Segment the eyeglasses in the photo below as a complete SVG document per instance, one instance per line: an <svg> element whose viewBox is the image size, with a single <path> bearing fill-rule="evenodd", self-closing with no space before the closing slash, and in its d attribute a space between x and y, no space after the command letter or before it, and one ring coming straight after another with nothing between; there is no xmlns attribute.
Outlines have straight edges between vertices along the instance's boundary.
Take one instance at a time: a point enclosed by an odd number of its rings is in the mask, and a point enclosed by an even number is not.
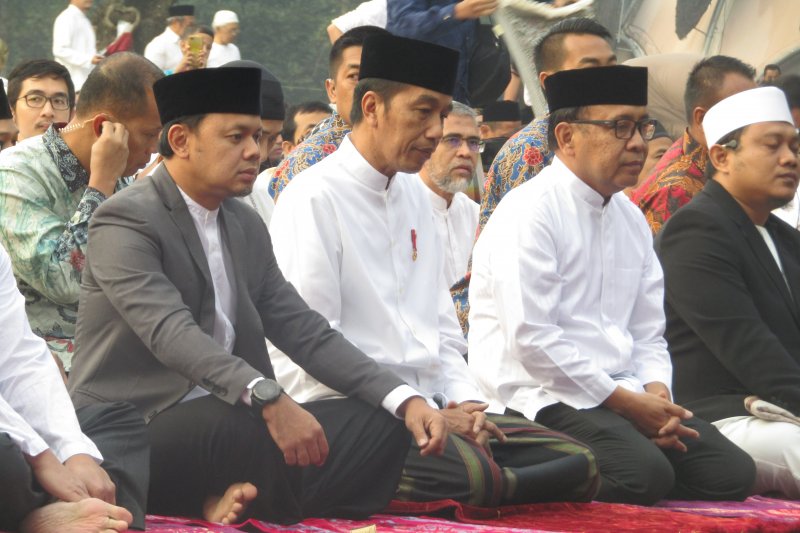
<svg viewBox="0 0 800 533"><path fill-rule="evenodd" d="M48 101L50 102L53 109L56 110L66 110L70 109L70 105L68 97L65 95L57 95L50 97L40 94L35 93L24 95L16 100L24 99L28 107L33 108L43 108Z"/></svg>
<svg viewBox="0 0 800 533"><path fill-rule="evenodd" d="M617 120L573 120L569 123L599 125L614 129L615 135L618 139L627 140L632 138L635 130L638 130L644 140L651 140L655 134L656 121L653 119L646 119L638 121L634 121L629 119L621 119Z"/></svg>
<svg viewBox="0 0 800 533"><path fill-rule="evenodd" d="M469 150L474 153L482 153L486 143L478 138L466 138L456 135L450 135L441 138L440 142L445 144L448 149L453 150L458 150L465 141Z"/></svg>

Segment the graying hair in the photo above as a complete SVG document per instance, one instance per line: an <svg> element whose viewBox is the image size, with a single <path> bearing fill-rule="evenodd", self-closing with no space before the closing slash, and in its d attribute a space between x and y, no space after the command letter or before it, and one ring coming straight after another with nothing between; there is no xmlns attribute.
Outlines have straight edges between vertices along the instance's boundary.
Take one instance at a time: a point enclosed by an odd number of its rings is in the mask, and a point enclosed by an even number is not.
<svg viewBox="0 0 800 533"><path fill-rule="evenodd" d="M477 122L478 115L476 111L470 107L460 102L454 100L452 103L452 109L449 115L460 116L467 116L473 118Z"/></svg>

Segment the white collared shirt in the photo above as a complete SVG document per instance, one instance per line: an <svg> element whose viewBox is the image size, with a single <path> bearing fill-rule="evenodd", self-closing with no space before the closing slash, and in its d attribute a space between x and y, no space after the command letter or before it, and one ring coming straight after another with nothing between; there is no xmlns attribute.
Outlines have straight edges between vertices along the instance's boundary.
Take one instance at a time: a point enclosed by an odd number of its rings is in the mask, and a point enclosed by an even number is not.
<svg viewBox="0 0 800 533"><path fill-rule="evenodd" d="M218 223L219 215L219 208L212 210L207 209L193 200L179 187L180 192L191 215L206 257L213 282L215 310L213 339L229 353L232 353L236 338L233 324L235 320L236 302L236 294L226 270L222 245L221 229ZM205 390L198 386L188 393L181 401L186 401L210 394Z"/></svg>
<svg viewBox="0 0 800 533"><path fill-rule="evenodd" d="M645 384L658 381L670 388L672 371L664 335L663 273L652 247L651 233L640 210L622 193L616 194L607 202L557 159L535 178L511 191L497 207L474 247L470 292L469 363L480 382L483 392L491 396L491 409L513 408L533 420L540 409L559 401L578 409L599 406L618 385L641 393Z"/></svg>
<svg viewBox="0 0 800 533"><path fill-rule="evenodd" d="M25 301L18 289L12 272L11 261L5 249L0 245L0 334L0 434L6 433L25 455L36 456L50 448L61 463L76 454L88 454L98 462L102 461L102 456L92 441L82 433L73 406L53 357L45 341L32 332L25 313Z"/></svg>
<svg viewBox="0 0 800 533"><path fill-rule="evenodd" d="M209 53L207 63L207 67L210 68L218 67L232 61L241 60L241 55L239 49L235 44L231 43L225 45L214 42Z"/></svg>
<svg viewBox="0 0 800 533"><path fill-rule="evenodd" d="M270 228L275 252L281 270L311 307L319 312L352 343L384 367L390 369L430 400L437 394L454 401L481 400L478 388L463 358L466 346L443 273L443 255L425 186L416 175L398 173L391 180L369 165L347 136L336 152L298 175L283 192L274 212ZM271 358L278 380L297 401L309 401L338 395L306 374L272 347Z"/></svg>
<svg viewBox="0 0 800 533"><path fill-rule="evenodd" d="M455 194L449 207L445 199L426 186L432 207L438 235L444 251L444 275L448 286L452 286L463 277L467 270L469 258L471 254L479 219L479 205L473 201L466 195L460 192Z"/></svg>
<svg viewBox="0 0 800 533"><path fill-rule="evenodd" d="M65 66L69 72L76 91L80 90L87 77L94 67L92 60L97 53L96 38L93 26L84 12L74 5L70 4L67 8L58 15L54 22L53 31L53 55L56 61Z"/></svg>
<svg viewBox="0 0 800 533"><path fill-rule="evenodd" d="M174 71L182 59L183 55L180 46L180 36L168 27L163 32L151 40L144 49L144 57L151 61L163 71Z"/></svg>

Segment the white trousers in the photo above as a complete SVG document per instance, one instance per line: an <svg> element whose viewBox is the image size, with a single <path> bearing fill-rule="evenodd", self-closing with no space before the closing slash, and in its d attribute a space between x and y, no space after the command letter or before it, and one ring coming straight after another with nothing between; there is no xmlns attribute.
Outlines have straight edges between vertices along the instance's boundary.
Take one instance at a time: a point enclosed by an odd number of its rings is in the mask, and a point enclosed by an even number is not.
<svg viewBox="0 0 800 533"><path fill-rule="evenodd" d="M785 497L793 499L800 499L800 426L791 423L768 421L752 416L739 416L720 420L713 423L726 437L740 447L753 458L757 469L755 485L752 494L760 494L778 492Z"/></svg>

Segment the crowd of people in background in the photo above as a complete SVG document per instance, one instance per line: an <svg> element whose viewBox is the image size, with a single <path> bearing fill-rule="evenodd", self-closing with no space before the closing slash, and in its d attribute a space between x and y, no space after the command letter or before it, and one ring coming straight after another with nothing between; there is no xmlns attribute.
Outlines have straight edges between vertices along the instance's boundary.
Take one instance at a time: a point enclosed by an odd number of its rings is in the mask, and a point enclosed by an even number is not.
<svg viewBox="0 0 800 533"><path fill-rule="evenodd" d="M665 498L722 501L763 494L800 498L800 165L800 77L769 63L761 73L734 56L640 58L619 65L609 30L592 18L574 17L553 22L529 52L549 110L536 118L519 101L518 77L484 105L476 106L470 75L479 21L498 10L498 0L369 0L330 22L329 78L320 81L330 101L287 102L281 82L267 67L240 56L238 13L220 9L208 26L198 22L192 4L170 5L165 28L139 53L98 51L87 0L72 0L53 23L53 58L28 59L13 66L0 92L0 352L0 530L74 533L144 529L146 512L234 524L248 517L288 524L309 517L367 517L395 501L451 500L484 507L553 501L600 501L651 505ZM666 111L651 105L654 88L665 82L683 98Z"/></svg>

